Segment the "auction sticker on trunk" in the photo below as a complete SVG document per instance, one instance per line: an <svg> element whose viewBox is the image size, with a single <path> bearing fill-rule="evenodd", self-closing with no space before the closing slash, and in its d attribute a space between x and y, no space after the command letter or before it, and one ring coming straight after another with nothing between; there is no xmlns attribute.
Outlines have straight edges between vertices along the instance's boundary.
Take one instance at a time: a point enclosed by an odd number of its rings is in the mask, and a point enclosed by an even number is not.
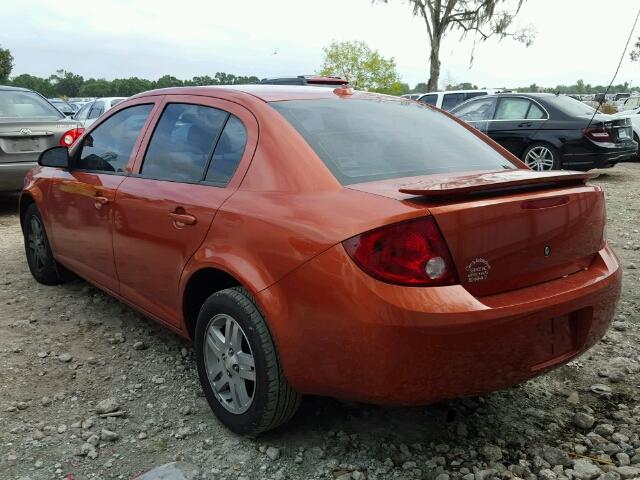
<svg viewBox="0 0 640 480"><path fill-rule="evenodd" d="M467 273L467 282L473 283L486 280L488 276L491 267L489 263L486 259L482 258L475 258L465 269Z"/></svg>

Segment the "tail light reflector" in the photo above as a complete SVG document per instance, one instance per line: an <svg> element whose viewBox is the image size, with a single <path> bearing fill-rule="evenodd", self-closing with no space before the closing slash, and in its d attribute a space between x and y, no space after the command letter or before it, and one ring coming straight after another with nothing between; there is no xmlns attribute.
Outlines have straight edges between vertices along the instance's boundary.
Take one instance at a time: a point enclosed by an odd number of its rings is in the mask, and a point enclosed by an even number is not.
<svg viewBox="0 0 640 480"><path fill-rule="evenodd" d="M59 143L61 146L65 146L69 147L73 145L77 139L81 136L84 131L84 128L74 128L67 131L62 135Z"/></svg>
<svg viewBox="0 0 640 480"><path fill-rule="evenodd" d="M586 128L582 129L583 135L595 142L607 143L614 142L609 132L606 128L602 127L592 127L590 128Z"/></svg>
<svg viewBox="0 0 640 480"><path fill-rule="evenodd" d="M433 217L428 216L389 225L366 232L344 241L343 245L348 254L363 271L374 278L387 283L411 286L440 286L456 284L458 280L450 253Z"/></svg>

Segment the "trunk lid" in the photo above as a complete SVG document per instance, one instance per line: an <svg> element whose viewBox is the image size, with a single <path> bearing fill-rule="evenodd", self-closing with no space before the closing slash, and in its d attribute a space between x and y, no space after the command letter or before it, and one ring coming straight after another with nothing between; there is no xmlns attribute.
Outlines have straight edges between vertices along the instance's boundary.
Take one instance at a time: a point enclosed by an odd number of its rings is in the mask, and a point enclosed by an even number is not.
<svg viewBox="0 0 640 480"><path fill-rule="evenodd" d="M565 172L534 172L523 169L488 172L418 177L350 186L355 189L391 197L413 205L420 205L433 215L449 248L461 284L474 296L486 296L537 284L567 275L588 267L604 243L605 207L603 194L599 187L584 185L586 180L596 174Z"/></svg>
<svg viewBox="0 0 640 480"><path fill-rule="evenodd" d="M24 119L13 118L0 120L0 163L19 162L28 162L36 160L40 152L59 144L61 136L67 131L75 127L77 122L69 119L35 118Z"/></svg>
<svg viewBox="0 0 640 480"><path fill-rule="evenodd" d="M633 138L632 123L630 117L620 117L604 114L597 114L590 123L591 117L589 116L582 116L585 120L585 127L588 123L590 128L595 128L602 127L606 129L615 144L627 144L631 142Z"/></svg>

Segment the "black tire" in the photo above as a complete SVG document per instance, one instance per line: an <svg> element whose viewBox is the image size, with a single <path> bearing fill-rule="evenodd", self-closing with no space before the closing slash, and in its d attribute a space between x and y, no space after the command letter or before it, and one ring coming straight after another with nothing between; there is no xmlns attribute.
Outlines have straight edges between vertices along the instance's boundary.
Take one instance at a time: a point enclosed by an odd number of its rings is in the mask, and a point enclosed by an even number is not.
<svg viewBox="0 0 640 480"><path fill-rule="evenodd" d="M634 141L638 144L638 150L636 156L632 157L631 161L640 161L640 139L636 133L634 133L633 136Z"/></svg>
<svg viewBox="0 0 640 480"><path fill-rule="evenodd" d="M235 287L220 291L210 296L201 307L196 326L194 342L198 375L208 403L219 420L227 427L235 433L252 436L277 427L287 422L295 413L302 397L292 389L284 375L275 346L264 318L252 296L243 287ZM233 413L228 410L214 392L206 370L205 347L207 331L215 316L223 313L233 318L241 328L250 347L255 363L255 383L251 404L244 413Z"/></svg>
<svg viewBox="0 0 640 480"><path fill-rule="evenodd" d="M559 151L556 148L549 144L544 142L534 142L527 147L524 151L522 155L522 161L526 163L533 170L542 171L538 169L531 166L527 158L531 152L540 149L546 149L552 157L552 163L551 168L543 168L544 171L549 170L557 170L561 168L561 164Z"/></svg>
<svg viewBox="0 0 640 480"><path fill-rule="evenodd" d="M36 204L32 203L26 210L23 219L23 232L26 257L30 271L35 280L46 285L56 285L65 282L67 278L62 269L55 260L52 253L42 218Z"/></svg>

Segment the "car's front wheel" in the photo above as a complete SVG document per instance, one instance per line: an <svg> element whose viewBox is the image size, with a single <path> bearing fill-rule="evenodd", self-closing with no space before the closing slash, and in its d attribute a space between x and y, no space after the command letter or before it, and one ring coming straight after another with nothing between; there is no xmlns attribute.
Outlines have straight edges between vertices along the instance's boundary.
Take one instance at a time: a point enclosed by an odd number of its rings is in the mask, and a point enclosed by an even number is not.
<svg viewBox="0 0 640 480"><path fill-rule="evenodd" d="M522 159L526 165L533 170L538 171L542 171L555 170L560 168L560 163L559 152L553 147L545 143L533 143L524 151Z"/></svg>
<svg viewBox="0 0 640 480"><path fill-rule="evenodd" d="M65 282L64 273L54 258L50 247L47 235L41 215L35 203L31 203L26 210L23 219L23 231L26 257L31 274L38 282L47 285L56 285Z"/></svg>
<svg viewBox="0 0 640 480"><path fill-rule="evenodd" d="M194 338L198 375L208 403L220 421L233 431L240 434L253 435L272 429L288 421L296 411L300 401L300 395L292 389L284 375L277 352L266 323L253 297L243 287L235 287L212 294L204 303L199 314Z"/></svg>

